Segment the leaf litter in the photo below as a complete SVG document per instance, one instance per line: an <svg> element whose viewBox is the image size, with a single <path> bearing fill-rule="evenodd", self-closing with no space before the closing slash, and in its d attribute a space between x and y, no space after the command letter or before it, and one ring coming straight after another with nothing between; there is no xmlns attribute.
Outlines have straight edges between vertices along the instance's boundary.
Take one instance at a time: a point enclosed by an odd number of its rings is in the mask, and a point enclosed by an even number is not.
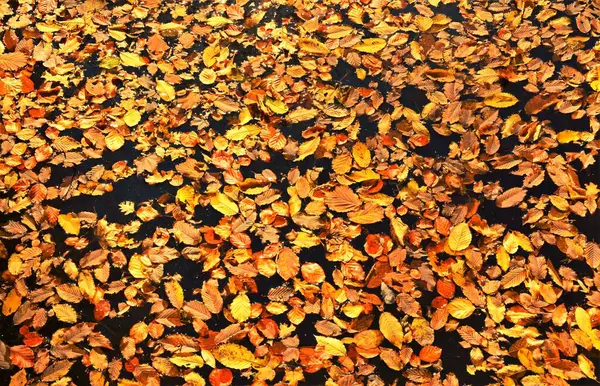
<svg viewBox="0 0 600 386"><path fill-rule="evenodd" d="M14 386L30 384L158 385L173 377L188 385L271 384L463 385L470 384L534 385L596 384L600 342L600 245L594 223L597 219L600 92L600 6L595 1L522 1L474 2L446 0L333 2L220 2L20 0L0 4L0 87L2 118L0 125L0 256L2 263L0 365Z"/></svg>

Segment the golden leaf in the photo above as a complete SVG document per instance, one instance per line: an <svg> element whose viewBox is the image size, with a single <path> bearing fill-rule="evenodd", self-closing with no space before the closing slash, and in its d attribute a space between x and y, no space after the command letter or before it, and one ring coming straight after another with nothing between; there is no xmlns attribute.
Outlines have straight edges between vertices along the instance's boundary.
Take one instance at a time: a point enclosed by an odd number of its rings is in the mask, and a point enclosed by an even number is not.
<svg viewBox="0 0 600 386"><path fill-rule="evenodd" d="M124 66L139 67L146 65L146 63L138 54L125 52L121 52L119 56Z"/></svg>
<svg viewBox="0 0 600 386"><path fill-rule="evenodd" d="M575 319L579 328L587 334L590 335L594 335L594 333L592 327L591 318L587 311L580 307L575 308Z"/></svg>
<svg viewBox="0 0 600 386"><path fill-rule="evenodd" d="M288 108L287 106L283 101L270 98L267 97L265 100L265 105L273 112L277 114L284 114L288 112Z"/></svg>
<svg viewBox="0 0 600 386"><path fill-rule="evenodd" d="M234 318L241 323L245 321L250 317L251 313L251 305L250 300L245 293L239 293L234 299L231 304L231 313Z"/></svg>
<svg viewBox="0 0 600 386"><path fill-rule="evenodd" d="M300 161L313 154L317 149L319 145L320 141L320 137L316 137L306 142L304 142L299 146L298 153L298 157L294 160L296 161Z"/></svg>
<svg viewBox="0 0 600 386"><path fill-rule="evenodd" d="M316 340L318 345L323 347L326 353L332 356L344 356L348 353L344 345L340 340L333 338L315 335Z"/></svg>
<svg viewBox="0 0 600 386"><path fill-rule="evenodd" d="M583 354L579 354L577 358L578 360L579 367L584 374L589 378L594 379L596 379L595 371L595 367L594 363Z"/></svg>
<svg viewBox="0 0 600 386"><path fill-rule="evenodd" d="M242 370L251 367L255 359L254 354L245 347L237 344L228 343L218 346L213 353L215 359L225 366L232 369Z"/></svg>
<svg viewBox="0 0 600 386"><path fill-rule="evenodd" d="M132 127L136 125L140 122L141 118L141 114L136 110L132 109L128 111L127 112L123 117L124 122L129 126Z"/></svg>
<svg viewBox="0 0 600 386"><path fill-rule="evenodd" d="M216 80L217 76L214 70L209 68L206 68L201 71L199 79L200 79L201 83L208 85L213 84Z"/></svg>
<svg viewBox="0 0 600 386"><path fill-rule="evenodd" d="M255 136L259 134L261 130L260 126L253 124L245 125L233 128L228 130L225 135L226 138L232 141L240 141L250 136Z"/></svg>
<svg viewBox="0 0 600 386"><path fill-rule="evenodd" d="M121 148L124 144L125 143L124 138L119 132L115 130L110 130L106 138L106 145L111 151L115 151Z"/></svg>
<svg viewBox="0 0 600 386"><path fill-rule="evenodd" d="M179 367L184 367L192 369L201 367L204 365L204 361L201 356L194 354L177 354L169 359L172 363Z"/></svg>
<svg viewBox="0 0 600 386"><path fill-rule="evenodd" d="M315 118L318 114L319 111L316 109L297 108L287 114L286 119L288 122L295 123L306 121Z"/></svg>
<svg viewBox="0 0 600 386"><path fill-rule="evenodd" d="M450 233L448 240L448 245L451 250L456 251L461 251L467 248L470 244L472 240L472 235L468 224L463 222L458 224L453 227Z"/></svg>
<svg viewBox="0 0 600 386"><path fill-rule="evenodd" d="M66 214L62 214L58 216L59 225L63 228L65 232L69 234L78 235L80 231L80 220L78 216L74 213L70 213Z"/></svg>
<svg viewBox="0 0 600 386"><path fill-rule="evenodd" d="M181 286L178 282L174 281L168 281L164 283L165 287L165 291L168 298L171 303L174 307L179 308L183 307L184 298L184 294L183 290Z"/></svg>
<svg viewBox="0 0 600 386"><path fill-rule="evenodd" d="M77 323L77 314L74 309L70 305L64 304L56 304L52 306L52 308L56 317L61 321L67 323Z"/></svg>
<svg viewBox="0 0 600 386"><path fill-rule="evenodd" d="M368 53L375 53L383 49L387 44L386 40L379 38L368 38L361 40L361 42L352 47L358 51Z"/></svg>
<svg viewBox="0 0 600 386"><path fill-rule="evenodd" d="M300 40L298 44L301 50L311 54L320 55L326 55L329 53L329 49L324 44L319 41L315 39L310 38L306 38Z"/></svg>
<svg viewBox="0 0 600 386"><path fill-rule="evenodd" d="M222 193L218 192L210 198L210 204L214 209L227 216L231 216L237 214L239 211L237 204L231 200L228 196Z"/></svg>
<svg viewBox="0 0 600 386"><path fill-rule="evenodd" d="M352 222L360 224L371 224L376 223L382 220L384 216L384 211L382 207L374 203L367 203L362 209L348 213L348 217Z"/></svg>
<svg viewBox="0 0 600 386"><path fill-rule="evenodd" d="M403 341L404 337L403 330L402 326L395 316L388 312L384 312L380 315L379 322L379 326L380 330L385 338L397 347L402 348Z"/></svg>
<svg viewBox="0 0 600 386"><path fill-rule="evenodd" d="M2 309L2 314L6 316L12 315L18 309L21 304L22 298L13 287L6 297L3 302Z"/></svg>
<svg viewBox="0 0 600 386"><path fill-rule="evenodd" d="M156 83L156 90L160 98L166 101L171 101L175 99L175 91L174 87L165 81L159 79Z"/></svg>
<svg viewBox="0 0 600 386"><path fill-rule="evenodd" d="M475 308L472 302L465 298L458 298L451 301L448 305L448 311L453 318L459 319L463 319L467 318L474 312Z"/></svg>
<svg viewBox="0 0 600 386"><path fill-rule="evenodd" d="M485 105L497 108L505 108L510 107L516 104L518 100L513 94L501 92L493 95L484 99L484 103Z"/></svg>
<svg viewBox="0 0 600 386"><path fill-rule="evenodd" d="M356 142L352 149L352 154L355 161L359 167L364 168L368 167L371 162L371 155L369 150L365 144L361 142Z"/></svg>
<svg viewBox="0 0 600 386"><path fill-rule="evenodd" d="M204 282L201 292L201 296L204 304L210 312L214 314L218 314L221 310L223 306L223 300L218 288L212 281Z"/></svg>

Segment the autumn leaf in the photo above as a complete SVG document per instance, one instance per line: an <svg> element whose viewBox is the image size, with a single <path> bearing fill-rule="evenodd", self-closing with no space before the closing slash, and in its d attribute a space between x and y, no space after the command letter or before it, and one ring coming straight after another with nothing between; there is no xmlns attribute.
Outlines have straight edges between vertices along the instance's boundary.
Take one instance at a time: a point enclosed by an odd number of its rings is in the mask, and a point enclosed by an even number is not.
<svg viewBox="0 0 600 386"><path fill-rule="evenodd" d="M315 335L316 340L318 345L323 347L326 353L332 356L344 356L348 353L344 345L340 340L333 338Z"/></svg>
<svg viewBox="0 0 600 386"><path fill-rule="evenodd" d="M277 114L284 114L288 112L288 108L286 104L283 101L277 100L270 98L266 98L265 101L265 105L273 112Z"/></svg>
<svg viewBox="0 0 600 386"><path fill-rule="evenodd" d="M334 211L344 213L356 210L362 205L362 202L357 194L355 194L349 187L341 185L343 186L338 186L330 193L326 194L325 198L325 202L329 208Z"/></svg>
<svg viewBox="0 0 600 386"><path fill-rule="evenodd" d="M156 83L156 90L160 98L165 101L171 101L175 99L175 91L174 87L165 81L159 79Z"/></svg>
<svg viewBox="0 0 600 386"><path fill-rule="evenodd" d="M127 112L123 117L124 122L129 126L132 127L136 125L140 122L141 118L141 114L136 110L132 109L128 111Z"/></svg>
<svg viewBox="0 0 600 386"><path fill-rule="evenodd" d="M301 50L310 54L321 55L325 55L329 53L329 49L325 45L319 41L315 39L309 38L304 38L306 39L301 39L298 43Z"/></svg>
<svg viewBox="0 0 600 386"><path fill-rule="evenodd" d="M475 308L471 301L467 299L463 298L458 298L451 301L448 305L448 311L453 318L460 319L465 319L469 317L474 312Z"/></svg>
<svg viewBox="0 0 600 386"><path fill-rule="evenodd" d="M368 53L375 53L382 50L386 46L387 42L383 39L379 38L365 38L359 43L352 47L358 51Z"/></svg>
<svg viewBox="0 0 600 386"><path fill-rule="evenodd" d="M219 192L211 197L210 202L211 205L214 209L227 216L232 216L238 213L239 209L236 203L231 200L228 196Z"/></svg>
<svg viewBox="0 0 600 386"><path fill-rule="evenodd" d="M6 316L13 315L11 314L15 313L21 304L22 298L15 289L12 289L4 300L2 306L2 314Z"/></svg>
<svg viewBox="0 0 600 386"><path fill-rule="evenodd" d="M438 347L430 345L427 345L422 348L419 353L419 358L424 361L427 362L431 362L429 363L435 362L440 359L442 353L442 349Z"/></svg>
<svg viewBox="0 0 600 386"><path fill-rule="evenodd" d="M512 106L516 104L519 100L513 95L508 93L500 92L502 93L497 93L491 96L484 99L484 104L491 107L500 108L507 108Z"/></svg>
<svg viewBox="0 0 600 386"><path fill-rule="evenodd" d="M352 149L352 154L355 161L359 167L364 168L368 167L371 162L371 155L369 150L366 145L360 142L356 142Z"/></svg>
<svg viewBox="0 0 600 386"><path fill-rule="evenodd" d="M277 260L277 270L279 274L284 280L288 280L294 277L298 274L300 267L300 261L298 255L289 248L283 248L279 253Z"/></svg>
<svg viewBox="0 0 600 386"><path fill-rule="evenodd" d="M78 317L76 312L71 305L64 304L58 304L51 306L55 314L56 318L62 322L69 323L73 324L77 322Z"/></svg>
<svg viewBox="0 0 600 386"><path fill-rule="evenodd" d="M10 348L10 359L13 364L21 369L25 368L29 368L34 366L34 353L31 348L23 345L16 345L11 347Z"/></svg>
<svg viewBox="0 0 600 386"><path fill-rule="evenodd" d="M58 216L58 222L65 232L69 234L78 235L80 231L80 220L78 216L74 213L69 213L67 214L62 214Z"/></svg>
<svg viewBox="0 0 600 386"><path fill-rule="evenodd" d="M386 339L397 347L402 348L404 336L403 330L402 326L395 316L388 312L383 312L379 319L379 327L383 335Z"/></svg>
<svg viewBox="0 0 600 386"><path fill-rule="evenodd" d="M522 202L526 195L527 191L523 188L515 187L517 188L512 188L506 191L500 195L496 198L496 205L500 208L506 208L513 207L517 205Z"/></svg>
<svg viewBox="0 0 600 386"><path fill-rule="evenodd" d="M354 211L348 213L348 217L352 222L360 224L371 224L376 223L382 220L384 216L384 212L382 207L374 203L367 203L363 208L358 210Z"/></svg>
<svg viewBox="0 0 600 386"><path fill-rule="evenodd" d="M471 232L468 224L463 222L458 224L453 227L448 238L448 245L451 250L456 251L461 251L469 247L472 240Z"/></svg>
<svg viewBox="0 0 600 386"><path fill-rule="evenodd" d="M250 300L245 293L241 293L235 297L231 304L231 313L234 318L240 323L246 321L250 317L251 313L251 305Z"/></svg>
<svg viewBox="0 0 600 386"><path fill-rule="evenodd" d="M184 294L183 290L181 286L178 282L174 281L165 282L165 291L168 298L172 305L177 308L182 308L184 300Z"/></svg>
<svg viewBox="0 0 600 386"><path fill-rule="evenodd" d="M0 69L8 71L15 71L27 65L27 57L24 53L20 52L13 52L7 53L0 54Z"/></svg>
<svg viewBox="0 0 600 386"><path fill-rule="evenodd" d="M223 365L229 368L241 370L246 369L252 366L255 360L254 354L245 347L237 344L227 343L218 346L213 352L214 357Z"/></svg>
<svg viewBox="0 0 600 386"><path fill-rule="evenodd" d="M142 58L141 56L135 53L127 52L121 52L119 55L122 64L126 66L136 67L140 67L146 65L146 63Z"/></svg>

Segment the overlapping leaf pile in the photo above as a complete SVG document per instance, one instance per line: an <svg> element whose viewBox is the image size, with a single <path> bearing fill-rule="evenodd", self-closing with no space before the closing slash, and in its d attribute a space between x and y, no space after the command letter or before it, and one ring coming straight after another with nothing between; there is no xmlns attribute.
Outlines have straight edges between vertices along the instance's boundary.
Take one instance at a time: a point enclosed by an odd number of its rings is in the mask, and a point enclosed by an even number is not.
<svg viewBox="0 0 600 386"><path fill-rule="evenodd" d="M0 365L13 384L159 385L164 378L191 385L274 384L382 385L392 383L454 386L472 382L511 385L565 385L596 380L594 364L600 356L600 251L597 228L582 229L598 219L598 139L600 104L600 7L596 1L481 1L421 0L309 1L11 0L0 5L0 91L1 99L0 148L0 255L2 264Z"/></svg>

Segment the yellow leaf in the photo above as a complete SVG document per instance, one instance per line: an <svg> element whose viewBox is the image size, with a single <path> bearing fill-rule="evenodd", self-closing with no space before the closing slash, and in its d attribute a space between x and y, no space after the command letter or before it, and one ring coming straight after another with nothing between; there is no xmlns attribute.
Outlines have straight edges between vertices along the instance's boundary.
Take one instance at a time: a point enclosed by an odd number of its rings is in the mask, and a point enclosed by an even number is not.
<svg viewBox="0 0 600 386"><path fill-rule="evenodd" d="M123 117L124 122L129 126L132 127L136 125L140 122L141 118L141 115L137 110L133 109L128 111L127 112Z"/></svg>
<svg viewBox="0 0 600 386"><path fill-rule="evenodd" d="M265 105L273 112L277 114L284 114L288 112L288 108L286 104L282 101L273 99L267 97L265 100Z"/></svg>
<svg viewBox="0 0 600 386"><path fill-rule="evenodd" d="M251 313L251 305L250 300L245 293L241 293L236 296L232 302L231 307L231 313L234 318L240 323L246 321L250 317Z"/></svg>
<svg viewBox="0 0 600 386"><path fill-rule="evenodd" d="M69 305L65 304L57 304L52 307L56 317L61 321L67 323L77 323L77 314L73 308Z"/></svg>
<svg viewBox="0 0 600 386"><path fill-rule="evenodd" d="M62 284L55 287L57 293L60 298L65 301L71 303L78 303L83 300L83 296L80 290L77 286L69 284Z"/></svg>
<svg viewBox="0 0 600 386"><path fill-rule="evenodd" d="M122 213L127 215L131 214L135 212L135 203L131 201L126 201L119 204L119 208Z"/></svg>
<svg viewBox="0 0 600 386"><path fill-rule="evenodd" d="M227 344L222 344L215 349L213 353L215 359L225 366L229 368L240 370L251 367L255 359L254 354L245 347L237 344L229 343Z"/></svg>
<svg viewBox="0 0 600 386"><path fill-rule="evenodd" d="M320 137L316 137L306 142L302 143L299 147L298 152L298 157L294 160L296 161L300 161L313 154L317 150L318 146L320 143Z"/></svg>
<svg viewBox="0 0 600 386"><path fill-rule="evenodd" d="M172 363L179 367L184 367L193 369L194 368L202 367L204 365L204 361L201 356L194 354L190 355L182 354L177 354L169 359Z"/></svg>
<svg viewBox="0 0 600 386"><path fill-rule="evenodd" d="M352 150L352 154L355 161L359 167L364 168L368 167L371 162L371 155L369 150L365 144L361 142L354 143Z"/></svg>
<svg viewBox="0 0 600 386"><path fill-rule="evenodd" d="M470 316L474 312L475 308L473 304L468 299L464 298L458 298L451 301L448 305L448 311L450 315L457 319L464 319Z"/></svg>
<svg viewBox="0 0 600 386"><path fill-rule="evenodd" d="M582 331L589 335L593 335L594 333L592 328L591 319L591 318L587 311L580 307L575 308L575 317L577 324Z"/></svg>
<svg viewBox="0 0 600 386"><path fill-rule="evenodd" d="M240 211L236 203L232 201L229 197L222 193L218 192L213 196L211 197L210 202L211 205L214 209L227 216L231 216L236 214Z"/></svg>
<svg viewBox="0 0 600 386"><path fill-rule="evenodd" d="M244 139L249 136L254 136L260 133L261 129L259 125L251 124L249 125L244 125L239 127L235 127L230 129L226 132L225 136L228 140L235 141L239 141Z"/></svg>
<svg viewBox="0 0 600 386"><path fill-rule="evenodd" d="M107 56L100 61L99 66L100 67L106 69L111 69L117 67L121 62L121 61L118 57L114 56Z"/></svg>
<svg viewBox="0 0 600 386"><path fill-rule="evenodd" d="M379 326L380 330L386 339L399 348L402 348L402 345L404 337L403 330L402 326L395 316L388 312L383 312L379 319Z"/></svg>
<svg viewBox="0 0 600 386"><path fill-rule="evenodd" d="M196 194L194 189L192 185L187 185L182 187L177 191L176 196L176 200L186 204L186 208L191 212L196 205Z"/></svg>
<svg viewBox="0 0 600 386"><path fill-rule="evenodd" d="M578 363L581 370L587 377L592 379L596 379L595 371L595 367L592 361L582 354L579 354L577 358L578 359Z"/></svg>
<svg viewBox="0 0 600 386"><path fill-rule="evenodd" d="M126 66L136 67L140 67L146 65L146 64L140 55L133 53L125 52L121 52L120 55L121 62Z"/></svg>
<svg viewBox="0 0 600 386"><path fill-rule="evenodd" d="M502 92L486 98L484 100L485 105L497 108L505 108L510 107L516 104L518 100L514 95L507 93Z"/></svg>
<svg viewBox="0 0 600 386"><path fill-rule="evenodd" d="M229 24L233 23L231 20L224 17L218 16L213 16L215 17L211 17L207 20L207 24L213 27L220 27Z"/></svg>
<svg viewBox="0 0 600 386"><path fill-rule="evenodd" d="M213 84L216 80L216 74L214 70L209 68L206 68L201 71L199 80L204 84L207 85Z"/></svg>
<svg viewBox="0 0 600 386"><path fill-rule="evenodd" d="M507 252L503 246L500 246L496 254L496 259L499 265L503 271L507 271L509 267L510 261L510 256Z"/></svg>
<svg viewBox="0 0 600 386"><path fill-rule="evenodd" d="M355 45L353 48L361 52L371 53L375 53L383 49L387 44L386 40L379 38L368 38L361 40L361 42Z"/></svg>
<svg viewBox="0 0 600 386"><path fill-rule="evenodd" d="M6 297L3 302L2 311L3 315L8 316L13 314L20 306L22 301L22 297L18 294L14 288L13 288Z"/></svg>
<svg viewBox="0 0 600 386"><path fill-rule="evenodd" d="M171 101L175 99L175 91L174 87L165 81L161 80L159 80L158 79L156 88L157 92L161 99L165 100L166 101Z"/></svg>
<svg viewBox="0 0 600 386"><path fill-rule="evenodd" d="M58 219L59 225L69 234L78 235L80 231L80 219L76 214L72 213L60 215L59 214Z"/></svg>
<svg viewBox="0 0 600 386"><path fill-rule="evenodd" d="M330 52L326 45L315 39L309 38L304 39L300 39L299 44L301 50L307 52L311 54L320 55L326 55Z"/></svg>
<svg viewBox="0 0 600 386"><path fill-rule="evenodd" d="M178 282L174 281L165 282L165 291L168 298L172 305L176 308L182 308L184 301L184 294L183 290L181 286Z"/></svg>
<svg viewBox="0 0 600 386"><path fill-rule="evenodd" d="M470 244L472 240L472 235L468 225L464 222L454 226L449 236L448 241L448 245L451 250L456 251L461 251L467 248Z"/></svg>
<svg viewBox="0 0 600 386"><path fill-rule="evenodd" d="M431 18L419 15L417 15L414 20L415 24L420 31L426 31L430 28L431 28L433 24L433 20Z"/></svg>
<svg viewBox="0 0 600 386"><path fill-rule="evenodd" d="M326 353L332 356L344 356L348 353L344 345L340 340L333 338L315 335L316 340L318 345L323 347Z"/></svg>
<svg viewBox="0 0 600 386"><path fill-rule="evenodd" d="M356 211L349 212L348 215L349 220L355 223L362 224L372 224L380 222L384 216L384 211L382 207L374 203L366 203L364 207Z"/></svg>
<svg viewBox="0 0 600 386"><path fill-rule="evenodd" d="M557 134L557 141L561 144L569 143L571 142L580 141L582 137L582 133L580 132L575 131L571 130L563 130Z"/></svg>
<svg viewBox="0 0 600 386"><path fill-rule="evenodd" d="M312 109L298 108L288 113L286 117L287 122L296 123L306 121L315 118L318 114L318 109Z"/></svg>
<svg viewBox="0 0 600 386"><path fill-rule="evenodd" d="M121 148L124 144L125 143L124 138L119 132L115 130L111 130L108 134L106 138L106 145L111 151L115 151Z"/></svg>

